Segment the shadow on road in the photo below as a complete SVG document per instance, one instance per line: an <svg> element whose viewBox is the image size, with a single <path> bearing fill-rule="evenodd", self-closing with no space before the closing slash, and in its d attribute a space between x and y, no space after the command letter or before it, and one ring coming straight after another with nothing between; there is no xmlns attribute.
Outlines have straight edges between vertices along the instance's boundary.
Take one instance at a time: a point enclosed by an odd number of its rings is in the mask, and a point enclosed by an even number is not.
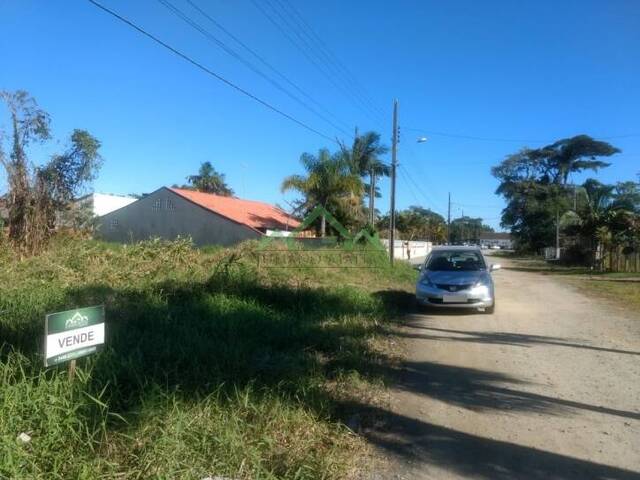
<svg viewBox="0 0 640 480"><path fill-rule="evenodd" d="M395 374L399 380L397 388L425 396L474 411L491 410L538 412L549 414L572 414L571 410L584 410L626 418L640 419L640 413L621 410L533 393L514 387L527 385L527 383L501 373L465 367L453 366L430 362L406 362L402 371Z"/></svg>
<svg viewBox="0 0 640 480"><path fill-rule="evenodd" d="M364 429L363 434L370 442L387 451L397 458L421 465L428 465L445 468L450 471L466 477L493 480L519 479L546 480L552 479L559 480L640 480L640 473L587 461L508 442L500 441L469 434L378 409L372 409L371 416L386 419L385 426L380 428Z"/></svg>
<svg viewBox="0 0 640 480"><path fill-rule="evenodd" d="M466 342L505 345L527 347L534 345L551 345L572 348L585 349L606 352L633 355L640 355L640 352L602 347L584 344L570 342L563 338L505 332L492 332L472 331L438 328L421 325L417 322L407 322L406 327L413 329L418 329L442 334L427 334L407 332L401 335L410 338L414 338L441 341ZM445 334L453 334L454 336Z"/></svg>

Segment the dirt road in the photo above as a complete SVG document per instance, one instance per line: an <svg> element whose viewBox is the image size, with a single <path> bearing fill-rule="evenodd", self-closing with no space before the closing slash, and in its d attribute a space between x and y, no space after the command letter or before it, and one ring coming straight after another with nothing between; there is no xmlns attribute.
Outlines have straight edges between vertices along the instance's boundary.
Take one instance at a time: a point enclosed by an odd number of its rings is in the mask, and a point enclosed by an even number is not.
<svg viewBox="0 0 640 480"><path fill-rule="evenodd" d="M496 479L640 479L640 313L609 305L590 299L553 277L514 269L504 269L494 274L497 290L497 309L494 315L429 312L410 316L401 334L407 340L408 357L392 395L393 399L385 426L367 430L365 434L393 464L389 474L382 474L380 478L411 479L458 479L463 478Z"/></svg>

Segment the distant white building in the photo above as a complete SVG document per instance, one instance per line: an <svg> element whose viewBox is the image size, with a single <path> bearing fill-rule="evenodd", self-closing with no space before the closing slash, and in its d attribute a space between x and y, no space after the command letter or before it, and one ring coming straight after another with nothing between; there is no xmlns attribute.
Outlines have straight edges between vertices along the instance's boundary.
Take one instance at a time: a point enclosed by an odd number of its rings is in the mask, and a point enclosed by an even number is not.
<svg viewBox="0 0 640 480"><path fill-rule="evenodd" d="M424 257L429 254L433 247L433 243L428 241L410 241L399 239L394 241L394 258L408 260ZM389 239L379 239L388 252L389 250Z"/></svg>
<svg viewBox="0 0 640 480"><path fill-rule="evenodd" d="M129 196L117 195L111 194L93 193L77 199L74 203L76 208L86 208L90 210L95 217L99 217L105 215L128 205L138 200L137 198Z"/></svg>
<svg viewBox="0 0 640 480"><path fill-rule="evenodd" d="M480 245L491 247L492 246L497 246L501 248L509 249L513 249L513 241L510 233L504 232L486 232L480 234Z"/></svg>

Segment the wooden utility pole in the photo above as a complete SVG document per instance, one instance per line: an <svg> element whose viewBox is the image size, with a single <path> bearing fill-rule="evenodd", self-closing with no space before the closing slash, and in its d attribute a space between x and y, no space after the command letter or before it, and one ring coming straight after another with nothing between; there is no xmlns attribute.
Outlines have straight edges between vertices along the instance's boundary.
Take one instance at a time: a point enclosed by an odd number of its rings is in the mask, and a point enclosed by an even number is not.
<svg viewBox="0 0 640 480"><path fill-rule="evenodd" d="M392 137L392 147L391 151L392 155L391 172L391 188L390 211L389 240L390 262L392 266L394 262L395 221L395 212L396 178L397 158L398 124L398 102L395 98L393 106L393 119L392 126L393 130Z"/></svg>
<svg viewBox="0 0 640 480"><path fill-rule="evenodd" d="M448 198L448 207L447 228L447 244L451 245L451 235L450 231L451 217L451 195L449 191Z"/></svg>
<svg viewBox="0 0 640 480"><path fill-rule="evenodd" d="M373 227L375 224L375 184L376 178L375 169L372 168L370 172L370 181L369 204L369 209L370 223Z"/></svg>
<svg viewBox="0 0 640 480"><path fill-rule="evenodd" d="M560 225L560 220L559 209L557 206L556 211L556 239L555 258L556 260L560 260Z"/></svg>

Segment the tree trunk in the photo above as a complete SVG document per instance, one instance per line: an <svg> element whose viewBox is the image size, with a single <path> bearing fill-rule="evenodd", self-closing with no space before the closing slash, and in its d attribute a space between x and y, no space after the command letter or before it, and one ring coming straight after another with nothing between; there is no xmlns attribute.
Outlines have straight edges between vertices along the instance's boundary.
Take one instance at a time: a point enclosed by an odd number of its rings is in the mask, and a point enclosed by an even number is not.
<svg viewBox="0 0 640 480"><path fill-rule="evenodd" d="M320 234L323 239L326 235L326 219L324 213L323 213L321 217L320 230Z"/></svg>

